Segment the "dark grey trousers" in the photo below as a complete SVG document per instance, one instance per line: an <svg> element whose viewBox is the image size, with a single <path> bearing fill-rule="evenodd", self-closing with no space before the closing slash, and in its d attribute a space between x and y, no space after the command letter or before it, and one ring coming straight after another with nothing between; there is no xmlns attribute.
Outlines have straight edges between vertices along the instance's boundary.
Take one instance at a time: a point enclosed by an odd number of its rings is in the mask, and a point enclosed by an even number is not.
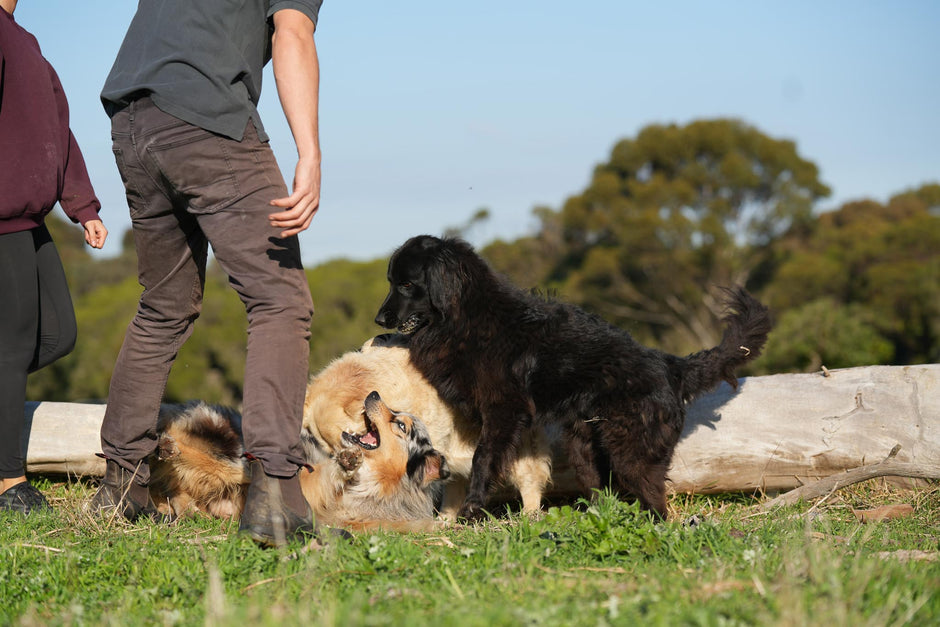
<svg viewBox="0 0 940 627"><path fill-rule="evenodd" d="M313 308L296 236L282 240L266 216L275 211L269 201L289 195L269 145L260 141L251 122L241 143L209 132L164 113L145 96L112 116L113 151L125 186L137 252L139 281L144 288L135 318L130 323L112 375L107 408L101 431L102 453L131 471L139 466L138 481L144 485L150 480L146 459L156 446L156 423L169 372L180 347L190 335L201 309L208 245L246 307L248 332L242 411L246 451L261 461L266 474L283 477L294 475L304 462L300 441L303 401L308 374L309 330ZM192 389L192 398L199 398L199 389Z"/></svg>

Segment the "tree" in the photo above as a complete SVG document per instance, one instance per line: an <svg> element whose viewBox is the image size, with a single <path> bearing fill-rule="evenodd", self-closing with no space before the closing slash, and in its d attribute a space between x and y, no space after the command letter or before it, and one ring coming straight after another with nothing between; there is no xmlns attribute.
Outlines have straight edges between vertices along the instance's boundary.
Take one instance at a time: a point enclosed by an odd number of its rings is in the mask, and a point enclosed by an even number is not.
<svg viewBox="0 0 940 627"><path fill-rule="evenodd" d="M822 214L811 230L788 234L778 243L772 278L765 292L770 305L780 311L798 308L824 296L839 306L860 305L872 314L870 322L880 335L891 342L893 349L884 361L897 364L940 361L940 185L930 184L892 197L887 204L866 200L847 203L837 210Z"/></svg>
<svg viewBox="0 0 940 627"><path fill-rule="evenodd" d="M720 326L717 320L722 306L716 287L747 282L752 268L776 237L791 227L811 221L814 202L829 194L813 163L800 157L793 142L771 138L739 120L701 120L685 125L652 125L642 129L635 139L623 139L614 146L609 161L597 167L586 190L568 199L558 212L541 210L538 243L525 245L553 252L552 266L541 282L645 340L679 353L717 342Z"/></svg>
<svg viewBox="0 0 940 627"><path fill-rule="evenodd" d="M829 368L843 368L885 363L893 357L893 347L890 341L881 334L876 323L877 317L873 311L859 304L844 305L831 298L822 298L804 305L786 310L779 318L761 360L764 367L771 372L818 372L823 365Z"/></svg>

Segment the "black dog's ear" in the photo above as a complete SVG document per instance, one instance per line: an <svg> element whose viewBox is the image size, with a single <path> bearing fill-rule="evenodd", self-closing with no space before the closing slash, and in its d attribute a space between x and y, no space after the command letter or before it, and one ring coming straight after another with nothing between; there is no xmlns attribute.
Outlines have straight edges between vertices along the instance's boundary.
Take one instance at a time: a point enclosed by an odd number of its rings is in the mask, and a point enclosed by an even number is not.
<svg viewBox="0 0 940 627"><path fill-rule="evenodd" d="M469 268L468 260L475 259L469 244L458 239L438 240L438 246L431 250L424 268L427 285L428 296L433 307L442 314L449 316L459 305L459 301L463 293L470 288L471 278L467 272Z"/></svg>

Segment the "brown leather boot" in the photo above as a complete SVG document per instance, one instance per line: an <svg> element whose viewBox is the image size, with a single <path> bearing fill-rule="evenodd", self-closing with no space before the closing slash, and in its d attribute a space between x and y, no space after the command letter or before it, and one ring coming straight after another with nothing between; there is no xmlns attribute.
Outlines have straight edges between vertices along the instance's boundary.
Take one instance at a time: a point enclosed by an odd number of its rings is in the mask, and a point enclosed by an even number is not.
<svg viewBox="0 0 940 627"><path fill-rule="evenodd" d="M260 545L269 547L282 546L306 535L314 537L315 531L311 509L302 496L298 475L287 478L280 478L265 474L260 460L252 460L249 464L251 480L247 490L246 501L239 524L239 532L247 535Z"/></svg>
<svg viewBox="0 0 940 627"><path fill-rule="evenodd" d="M133 522L143 517L148 518L156 522L168 523L173 521L173 517L158 511L150 496L149 488L134 481L135 472L126 470L111 459L107 459L105 475L96 493L84 508L87 513L97 516L108 517L118 514L127 520Z"/></svg>

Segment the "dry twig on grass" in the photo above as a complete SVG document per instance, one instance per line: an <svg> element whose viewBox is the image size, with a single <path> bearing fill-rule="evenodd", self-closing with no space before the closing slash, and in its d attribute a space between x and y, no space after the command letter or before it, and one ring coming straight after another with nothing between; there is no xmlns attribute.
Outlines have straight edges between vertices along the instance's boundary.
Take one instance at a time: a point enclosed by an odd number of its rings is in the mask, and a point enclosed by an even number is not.
<svg viewBox="0 0 940 627"><path fill-rule="evenodd" d="M885 476L891 476L926 479L940 479L940 468L926 464L899 462L894 459L901 447L897 444L885 459L878 463L859 467L841 474L829 476L816 482L789 491L763 504L760 509L768 510L781 506L792 505L802 500L806 501L830 494L838 489L873 478Z"/></svg>

